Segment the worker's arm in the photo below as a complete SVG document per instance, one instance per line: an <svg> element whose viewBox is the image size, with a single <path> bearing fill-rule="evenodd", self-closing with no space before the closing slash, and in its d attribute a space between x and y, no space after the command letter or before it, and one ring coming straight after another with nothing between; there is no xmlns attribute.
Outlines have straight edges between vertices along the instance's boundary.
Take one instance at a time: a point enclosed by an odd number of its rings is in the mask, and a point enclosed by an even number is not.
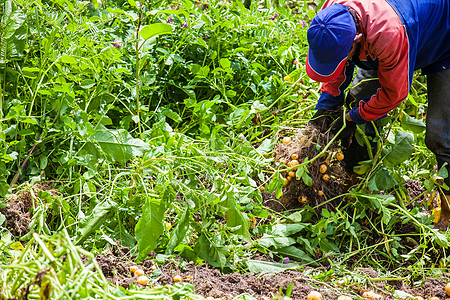
<svg viewBox="0 0 450 300"><path fill-rule="evenodd" d="M352 109L349 113L349 118L358 124L362 124L368 121L373 121L382 117L402 102L407 97L411 81L412 71L409 67L409 46L407 37L403 27L395 32L384 32L375 39L371 45L371 52L375 53L379 63L378 75L380 84L380 88L376 94L360 101L359 106Z"/></svg>
<svg viewBox="0 0 450 300"><path fill-rule="evenodd" d="M352 80L354 68L354 63L349 60L340 75L334 80L330 82L323 83L321 90L321 94L316 106L316 110L323 110L325 111L330 110L334 110L343 104L344 98L344 92Z"/></svg>

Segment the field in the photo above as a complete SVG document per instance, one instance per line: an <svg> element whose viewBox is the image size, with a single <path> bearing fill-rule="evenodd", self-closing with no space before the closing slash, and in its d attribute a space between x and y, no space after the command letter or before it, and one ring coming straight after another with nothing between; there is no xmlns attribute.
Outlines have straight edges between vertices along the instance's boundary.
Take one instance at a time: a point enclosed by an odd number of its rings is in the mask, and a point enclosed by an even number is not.
<svg viewBox="0 0 450 300"><path fill-rule="evenodd" d="M425 147L426 78L416 72L408 99L382 120L383 128L374 137L366 136L364 126L358 127L354 142L372 147L364 161L350 171L342 161L343 141L329 132L320 132L309 124L320 92L320 84L309 79L304 68L308 46L306 31L322 2L289 0L259 1L137 1L1 0L0 9L0 299L306 299L310 291L319 291L326 300L346 295L353 299L370 298L395 299L448 298L444 288L450 280L448 251L450 235L433 227L447 171L437 169L434 155ZM132 266L143 270L146 278L133 275Z"/></svg>

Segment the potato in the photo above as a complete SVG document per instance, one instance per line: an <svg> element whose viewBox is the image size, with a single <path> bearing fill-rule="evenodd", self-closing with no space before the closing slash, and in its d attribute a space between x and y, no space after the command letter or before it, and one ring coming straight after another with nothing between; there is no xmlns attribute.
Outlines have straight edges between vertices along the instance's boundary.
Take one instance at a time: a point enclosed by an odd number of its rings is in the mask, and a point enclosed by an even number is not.
<svg viewBox="0 0 450 300"><path fill-rule="evenodd" d="M330 177L328 174L324 174L322 177L323 180L327 182L329 181Z"/></svg>
<svg viewBox="0 0 450 300"><path fill-rule="evenodd" d="M344 295L342 295L338 297L337 300L352 300L352 298L348 296Z"/></svg>
<svg viewBox="0 0 450 300"><path fill-rule="evenodd" d="M138 269L134 272L134 276L140 277L138 276L143 276L145 273L142 269Z"/></svg>
<svg viewBox="0 0 450 300"><path fill-rule="evenodd" d="M288 173L288 177L289 176L293 178L296 176L295 172L293 171L289 171Z"/></svg>
<svg viewBox="0 0 450 300"><path fill-rule="evenodd" d="M149 281L148 277L146 276L139 276L137 279L137 283L143 285L148 285Z"/></svg>
<svg viewBox="0 0 450 300"><path fill-rule="evenodd" d="M293 154L291 157L292 160L297 160L299 156L298 154Z"/></svg>
<svg viewBox="0 0 450 300"><path fill-rule="evenodd" d="M368 299L381 299L382 297L382 295L380 295L372 291L367 291L362 294L362 296L363 298Z"/></svg>
<svg viewBox="0 0 450 300"><path fill-rule="evenodd" d="M298 160L291 160L291 161L287 163L288 168L289 167L293 167L298 165L299 164Z"/></svg>
<svg viewBox="0 0 450 300"><path fill-rule="evenodd" d="M447 295L450 296L450 282L446 284L445 289Z"/></svg>
<svg viewBox="0 0 450 300"><path fill-rule="evenodd" d="M340 161L342 161L344 158L344 154L342 152L338 152L337 154L336 152L335 158Z"/></svg>
<svg viewBox="0 0 450 300"><path fill-rule="evenodd" d="M321 164L323 165L320 165L319 172L323 174L326 173L327 169L327 166L325 164Z"/></svg>
<svg viewBox="0 0 450 300"><path fill-rule="evenodd" d="M320 190L317 192L319 196L323 196L324 194L324 192Z"/></svg>
<svg viewBox="0 0 450 300"><path fill-rule="evenodd" d="M306 204L308 201L307 197L303 195L298 198L298 202L300 202L302 204Z"/></svg>
<svg viewBox="0 0 450 300"><path fill-rule="evenodd" d="M138 266L133 265L133 266L130 267L130 271L133 275L136 271L137 269L138 271Z"/></svg>
<svg viewBox="0 0 450 300"><path fill-rule="evenodd" d="M284 144L288 144L293 140L289 137L283 137L282 142Z"/></svg>
<svg viewBox="0 0 450 300"><path fill-rule="evenodd" d="M173 281L176 282L181 282L182 281L182 277L180 275L177 275L173 276Z"/></svg>
<svg viewBox="0 0 450 300"><path fill-rule="evenodd" d="M322 295L318 292L316 291L312 291L308 294L307 299L308 300L322 300Z"/></svg>

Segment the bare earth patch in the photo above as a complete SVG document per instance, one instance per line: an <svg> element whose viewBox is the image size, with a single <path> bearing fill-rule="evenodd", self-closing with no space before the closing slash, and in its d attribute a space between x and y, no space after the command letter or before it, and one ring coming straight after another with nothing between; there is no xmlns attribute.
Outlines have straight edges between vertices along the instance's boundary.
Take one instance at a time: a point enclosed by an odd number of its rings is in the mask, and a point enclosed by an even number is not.
<svg viewBox="0 0 450 300"><path fill-rule="evenodd" d="M230 300L242 294L249 294L258 299L271 299L279 294L280 287L283 295L289 285L293 284L291 299L305 299L310 292L314 290L320 292L324 299L336 299L340 295L347 295L354 299L359 298L366 291L372 290L379 294L383 295L383 299L399 299L399 295L421 296L425 299L434 296L440 299L450 299L446 296L444 288L446 283L450 280L450 273L440 278L425 278L421 287L412 287L402 280L382 280L376 271L370 268L360 268L352 271L358 274L358 278L365 278L371 285L365 285L352 283L340 285L336 282L344 282L344 278L333 276L328 280L318 281L313 278L312 273L317 272L324 273L328 270L324 268L313 269L308 267L300 271L288 270L284 272L275 274L246 274L234 273L224 274L219 270L206 265L194 265L177 258L167 259L163 265L156 265L156 270L151 270L155 264L153 260L148 260L137 266L145 271L146 275L151 278L151 286L155 287L175 284L172 277L179 275L187 282L195 286L194 292L204 297L210 297ZM129 269L134 263L130 259L127 248L114 247L108 255L98 255L97 259L106 277L112 284L128 288L132 283L142 288L149 288L137 284ZM400 291L395 296L395 290Z"/></svg>

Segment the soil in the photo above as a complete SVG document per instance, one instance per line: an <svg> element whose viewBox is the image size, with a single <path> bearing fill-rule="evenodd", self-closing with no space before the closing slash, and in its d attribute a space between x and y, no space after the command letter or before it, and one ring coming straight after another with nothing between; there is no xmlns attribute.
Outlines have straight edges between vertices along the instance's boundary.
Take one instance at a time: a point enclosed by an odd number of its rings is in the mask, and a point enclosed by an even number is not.
<svg viewBox="0 0 450 300"><path fill-rule="evenodd" d="M32 209L35 205L33 196L38 194L39 190L48 191L53 196L58 196L58 191L53 188L53 184L50 182L43 182L33 185L31 189L27 188L19 191L11 196L8 200L5 207L0 209L0 213L4 215L6 219L5 225L13 236L24 236L29 230L29 225L32 219Z"/></svg>
<svg viewBox="0 0 450 300"><path fill-rule="evenodd" d="M420 287L413 287L401 280L381 280L377 272L370 268L359 268L352 271L359 274L359 278L367 278L367 282L372 282L372 286L364 286L353 283L336 286L315 280L311 273L317 271L325 273L327 269L315 269L307 268L302 271L289 270L284 272L270 275L266 274L244 274L236 273L222 274L219 270L206 265L195 265L177 258L168 259L163 265L156 265L152 260L148 260L137 266L145 271L146 275L152 279L151 286L155 287L174 284L173 276L180 275L184 282L188 282L195 286L194 292L204 297L212 297L216 299L232 299L245 293L249 294L258 299L271 299L279 295L280 291L284 294L289 285L293 284L291 299L306 299L308 294L313 290L321 292L323 299L336 299L340 295L346 295L352 298L358 298L365 292L371 290L383 296L383 299L394 299L394 290L401 291L413 296L420 296L425 299L434 296L440 299L450 299L446 296L444 288L446 283L450 280L450 273L441 278L427 278ZM129 270L132 265L136 265L130 259L128 249L115 246L108 255L98 255L97 259L105 276L112 284L129 288L132 281L137 287L144 288L136 282L136 278L132 276ZM259 255L259 259L271 259ZM152 266L157 268L152 272ZM337 282L335 277L333 282Z"/></svg>

